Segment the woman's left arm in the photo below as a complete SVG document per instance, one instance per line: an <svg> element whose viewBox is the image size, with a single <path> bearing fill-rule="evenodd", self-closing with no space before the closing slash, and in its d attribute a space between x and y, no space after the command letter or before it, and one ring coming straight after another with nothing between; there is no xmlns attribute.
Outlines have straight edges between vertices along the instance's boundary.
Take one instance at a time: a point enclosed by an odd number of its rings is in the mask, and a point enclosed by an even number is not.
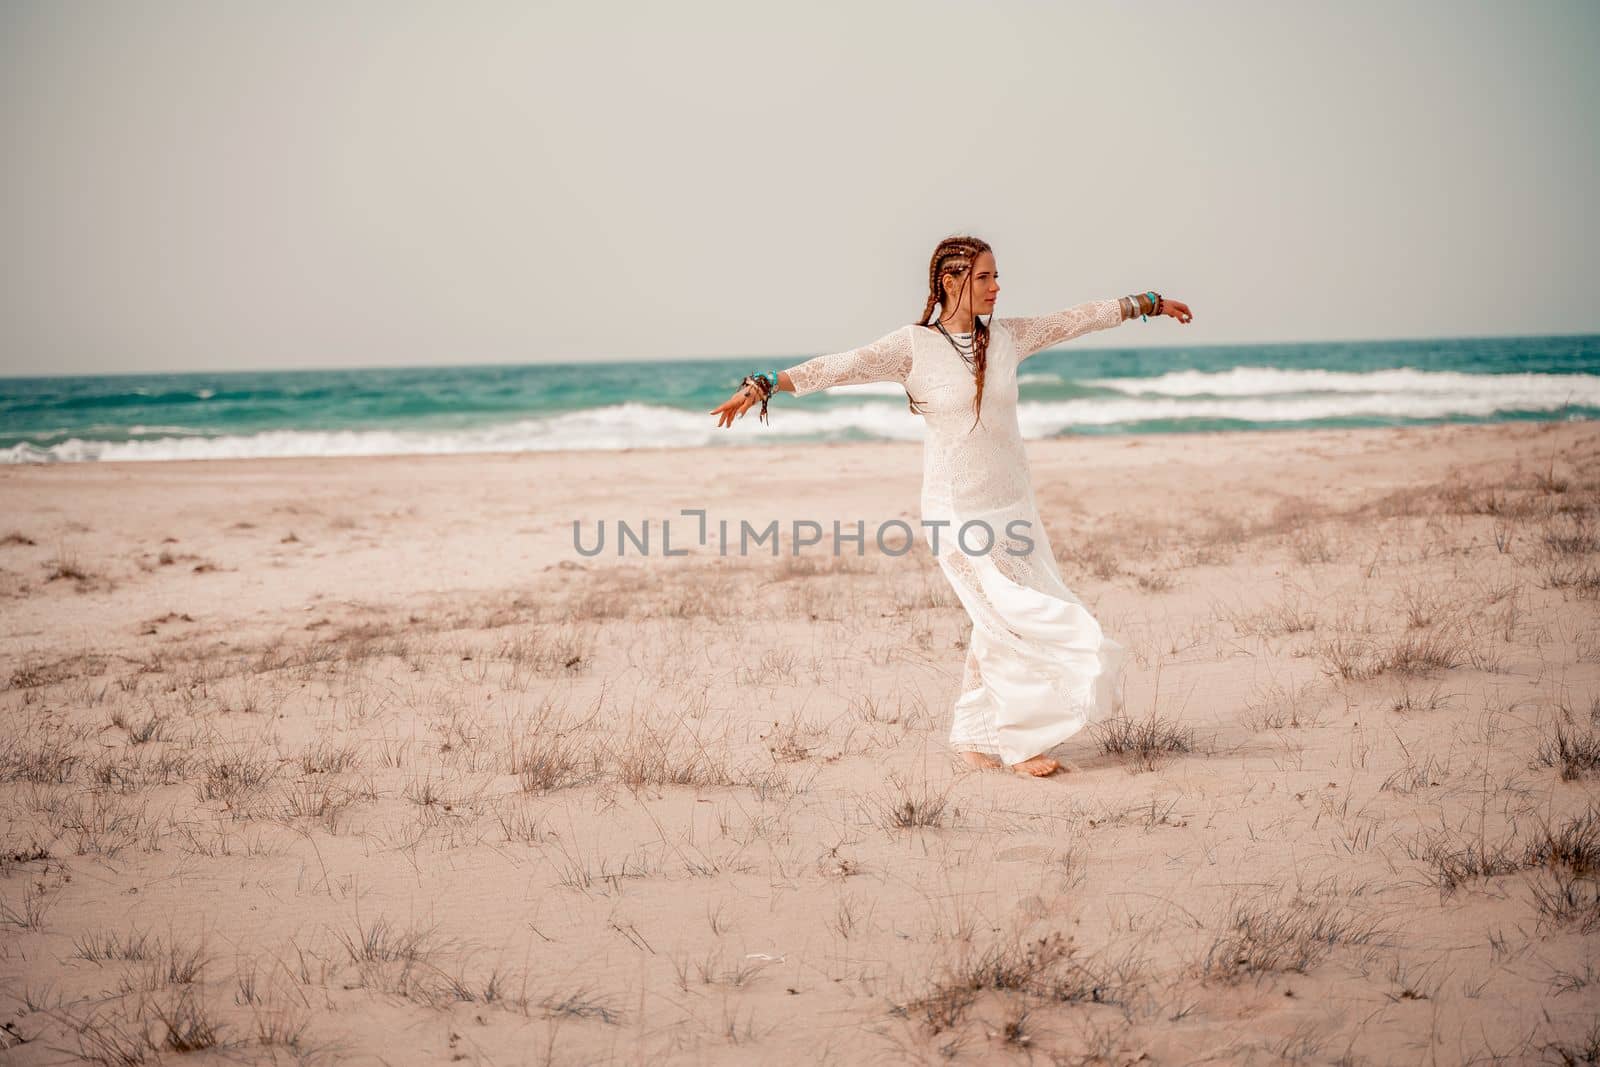
<svg viewBox="0 0 1600 1067"><path fill-rule="evenodd" d="M996 320L1011 331L1016 345L1019 362L1040 351L1058 345L1089 332L1115 327L1130 318L1156 313L1154 300L1146 294L1138 296L1092 301L1045 316L1021 318L1004 318ZM1183 324L1193 320L1187 304L1163 297L1160 314L1173 317Z"/></svg>

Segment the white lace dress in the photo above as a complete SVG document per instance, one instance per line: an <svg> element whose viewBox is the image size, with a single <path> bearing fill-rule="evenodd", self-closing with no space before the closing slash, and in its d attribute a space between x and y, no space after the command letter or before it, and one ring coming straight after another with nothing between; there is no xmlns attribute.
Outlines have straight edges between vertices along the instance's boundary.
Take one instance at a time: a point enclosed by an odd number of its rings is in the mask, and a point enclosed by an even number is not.
<svg viewBox="0 0 1600 1067"><path fill-rule="evenodd" d="M1009 765L1046 752L1094 721L1121 711L1126 647L1106 636L1093 616L1063 582L1035 504L1028 463L1017 419L1018 366L1032 354L1091 331L1114 327L1124 321L1118 300L1098 300L1038 318L992 318L980 423L974 426L975 376L947 340L934 328L907 325L862 348L815 357L786 370L798 397L837 385L877 382L901 383L926 414L921 511L925 539L973 622L968 654L950 736L952 748L994 754Z"/></svg>

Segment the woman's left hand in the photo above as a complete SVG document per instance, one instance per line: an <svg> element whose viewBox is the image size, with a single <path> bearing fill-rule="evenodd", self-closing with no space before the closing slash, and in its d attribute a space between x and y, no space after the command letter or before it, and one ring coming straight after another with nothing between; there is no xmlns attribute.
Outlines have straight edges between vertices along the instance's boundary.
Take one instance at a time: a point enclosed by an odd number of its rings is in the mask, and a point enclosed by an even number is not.
<svg viewBox="0 0 1600 1067"><path fill-rule="evenodd" d="M1162 296L1162 314L1173 317L1181 323L1187 324L1192 321L1192 314L1188 306L1182 302Z"/></svg>

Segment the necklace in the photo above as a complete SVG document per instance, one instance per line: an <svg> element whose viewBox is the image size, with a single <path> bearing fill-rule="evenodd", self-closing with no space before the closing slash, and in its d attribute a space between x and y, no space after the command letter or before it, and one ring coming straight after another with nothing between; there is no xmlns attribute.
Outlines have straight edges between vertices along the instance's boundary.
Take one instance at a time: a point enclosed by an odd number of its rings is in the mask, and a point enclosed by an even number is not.
<svg viewBox="0 0 1600 1067"><path fill-rule="evenodd" d="M971 334L962 334L969 339L964 347L941 323L936 320L936 326L958 355L969 367L975 369L975 336Z"/></svg>

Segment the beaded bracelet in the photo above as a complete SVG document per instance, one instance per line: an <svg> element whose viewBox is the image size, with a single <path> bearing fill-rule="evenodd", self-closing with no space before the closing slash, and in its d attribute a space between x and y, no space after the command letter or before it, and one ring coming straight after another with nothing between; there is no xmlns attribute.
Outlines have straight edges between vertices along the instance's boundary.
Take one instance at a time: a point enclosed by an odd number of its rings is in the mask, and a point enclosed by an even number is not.
<svg viewBox="0 0 1600 1067"><path fill-rule="evenodd" d="M1150 298L1152 302L1152 310L1148 313L1141 311L1141 306L1138 297L1128 297L1133 306L1133 314L1139 315L1142 321L1148 322L1148 314L1160 315L1163 307L1163 299L1161 295L1153 291L1148 291L1139 295Z"/></svg>
<svg viewBox="0 0 1600 1067"><path fill-rule="evenodd" d="M758 418L764 423L768 423L768 402L776 386L776 374L769 372L747 375L740 384L742 389L748 385L754 387L760 396L761 407Z"/></svg>

